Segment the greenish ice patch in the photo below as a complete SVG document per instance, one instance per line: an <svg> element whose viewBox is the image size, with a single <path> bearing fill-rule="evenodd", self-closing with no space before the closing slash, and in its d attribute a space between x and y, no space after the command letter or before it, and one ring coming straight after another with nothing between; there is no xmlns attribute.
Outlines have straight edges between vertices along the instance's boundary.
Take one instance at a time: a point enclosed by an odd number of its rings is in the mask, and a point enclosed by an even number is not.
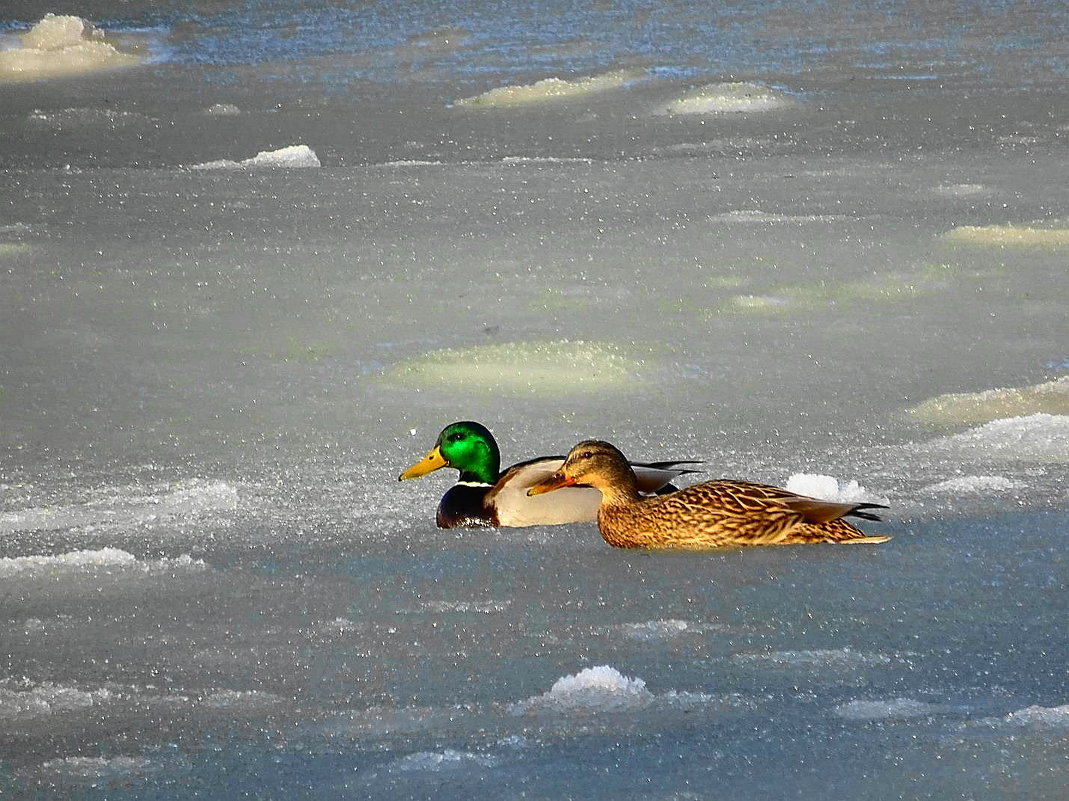
<svg viewBox="0 0 1069 801"><path fill-rule="evenodd" d="M954 244L995 247L1028 247L1053 248L1069 246L1069 227L1036 227L1020 225L988 225L986 226L959 226L943 234L944 240Z"/></svg>
<svg viewBox="0 0 1069 801"><path fill-rule="evenodd" d="M926 422L945 425L986 423L996 419L1020 417L1038 414L1069 415L1069 376L1023 388L1000 388L971 393L952 393L940 395L925 401L910 410L912 416Z"/></svg>
<svg viewBox="0 0 1069 801"><path fill-rule="evenodd" d="M650 367L651 353L638 354L614 343L574 340L555 340L535 342L515 342L435 351L400 364L383 372L382 379L389 383L420 389L453 389L468 392L513 395L556 395L610 389L621 390L640 384Z"/></svg>

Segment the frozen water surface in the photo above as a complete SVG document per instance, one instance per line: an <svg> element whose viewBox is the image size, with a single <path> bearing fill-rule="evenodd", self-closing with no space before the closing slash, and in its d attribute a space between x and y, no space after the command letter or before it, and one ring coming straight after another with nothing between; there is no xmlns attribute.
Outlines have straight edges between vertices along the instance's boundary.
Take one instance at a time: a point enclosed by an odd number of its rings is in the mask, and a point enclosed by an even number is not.
<svg viewBox="0 0 1069 801"><path fill-rule="evenodd" d="M1069 339L1066 9L1050 4L575 3L557 0L529 4L256 2L148 3L86 0L55 34L109 57L69 64L28 34L49 9L17 0L0 11L0 64L35 62L39 77L0 75L0 795L6 798L668 798L1063 799L1068 782L1069 412L1065 404ZM885 545L665 554L613 551L591 526L440 532L432 514L451 476L395 480L454 419L480 419L497 433L507 463L605 437L636 459L704 459L703 474L781 483L820 497L888 504Z"/></svg>

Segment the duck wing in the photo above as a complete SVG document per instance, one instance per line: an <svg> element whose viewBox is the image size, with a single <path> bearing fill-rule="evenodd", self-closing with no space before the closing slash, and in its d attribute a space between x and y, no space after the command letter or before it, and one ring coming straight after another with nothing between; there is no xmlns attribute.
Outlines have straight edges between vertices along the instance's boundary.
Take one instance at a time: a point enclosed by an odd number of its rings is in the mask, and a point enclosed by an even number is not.
<svg viewBox="0 0 1069 801"><path fill-rule="evenodd" d="M555 525L579 522L595 522L602 495L599 491L588 487L566 487L555 492L532 496L527 495L528 489L547 478L562 466L564 460L563 456L537 458L516 464L504 471L492 489L487 493L485 503L496 515L499 525L514 527L538 525Z"/></svg>
<svg viewBox="0 0 1069 801"><path fill-rule="evenodd" d="M637 480L637 485L640 492L644 494L662 494L676 491L679 489L670 483L683 474L701 472L686 466L691 465L701 465L702 461L690 461L669 461L645 463L630 463Z"/></svg>
<svg viewBox="0 0 1069 801"><path fill-rule="evenodd" d="M872 503L844 503L823 500L801 495L778 487L741 481L720 481L716 483L730 490L732 494L756 501L763 500L781 503L801 514L805 523L825 523L845 517L851 517L880 522L881 516L867 510L889 508L884 505Z"/></svg>

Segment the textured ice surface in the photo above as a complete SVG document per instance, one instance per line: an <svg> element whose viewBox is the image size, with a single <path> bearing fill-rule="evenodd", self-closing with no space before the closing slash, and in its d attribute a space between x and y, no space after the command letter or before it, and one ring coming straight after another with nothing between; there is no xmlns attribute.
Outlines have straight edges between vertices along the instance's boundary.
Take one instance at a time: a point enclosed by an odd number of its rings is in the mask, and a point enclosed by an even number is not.
<svg viewBox="0 0 1069 801"><path fill-rule="evenodd" d="M658 641L669 640L689 635L701 634L710 629L708 625L682 620L673 619L669 620L657 620L638 623L621 624L612 629L626 637L640 641Z"/></svg>
<svg viewBox="0 0 1069 801"><path fill-rule="evenodd" d="M765 664L783 668L799 668L835 671L859 669L890 664L894 660L886 654L859 652L850 648L791 651L780 651L745 653L735 655L734 659L743 663Z"/></svg>
<svg viewBox="0 0 1069 801"><path fill-rule="evenodd" d="M42 772L63 777L72 777L94 779L141 774L156 767L152 761L143 757L121 756L107 758L97 757L73 756L45 761L41 766Z"/></svg>
<svg viewBox="0 0 1069 801"><path fill-rule="evenodd" d="M1012 712L1003 719L1006 726L1016 728L1065 730L1069 728L1069 704L1053 707L1032 706Z"/></svg>
<svg viewBox="0 0 1069 801"><path fill-rule="evenodd" d="M140 560L130 553L117 548L104 548L97 550L83 550L54 555L37 555L18 557L0 557L0 577L8 578L23 575L49 575L61 572L92 572L96 570L107 571L114 569L160 570L164 571L185 568L204 568L204 562L185 554L175 558L165 558L157 560Z"/></svg>
<svg viewBox="0 0 1069 801"><path fill-rule="evenodd" d="M388 770L397 772L420 771L427 771L436 772L454 770L466 770L472 767L492 767L496 761L493 757L475 753L447 749L440 752L417 752L401 758L387 765Z"/></svg>
<svg viewBox="0 0 1069 801"><path fill-rule="evenodd" d="M938 494L972 494L1003 493L1023 489L1026 485L1022 482L1002 476L963 476L945 480L926 487L923 491Z"/></svg>
<svg viewBox="0 0 1069 801"><path fill-rule="evenodd" d="M990 225L986 226L960 226L944 234L947 241L960 244L1003 248L1008 247L1024 247L1057 248L1069 245L1069 228L1061 227L1034 227L1022 225Z"/></svg>
<svg viewBox="0 0 1069 801"><path fill-rule="evenodd" d="M956 454L968 459L1027 460L1058 462L1069 462L1069 415L1038 414L995 420L962 433L937 438L930 441L909 446L910 450L920 453L935 453Z"/></svg>
<svg viewBox="0 0 1069 801"><path fill-rule="evenodd" d="M193 479L152 486L128 485L97 490L91 498L79 503L36 506L0 513L0 534L7 532L75 528L111 527L127 528L146 523L162 521L172 518L192 518L236 509L239 502L239 489L232 484L219 480Z"/></svg>
<svg viewBox="0 0 1069 801"><path fill-rule="evenodd" d="M917 717L924 717L946 713L951 710L944 706L905 698L895 698L886 700L855 700L834 708L834 713L840 717L852 720L894 720Z"/></svg>
<svg viewBox="0 0 1069 801"><path fill-rule="evenodd" d="M0 683L0 720L36 718L86 709L112 697L108 690L87 691L48 682L22 689L12 687L10 682Z"/></svg>

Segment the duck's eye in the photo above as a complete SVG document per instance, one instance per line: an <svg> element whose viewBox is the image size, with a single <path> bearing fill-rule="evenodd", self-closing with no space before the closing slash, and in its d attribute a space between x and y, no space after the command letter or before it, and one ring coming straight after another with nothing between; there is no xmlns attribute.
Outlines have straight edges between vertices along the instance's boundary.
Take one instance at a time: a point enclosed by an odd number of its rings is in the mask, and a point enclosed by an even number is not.
<svg viewBox="0 0 1069 801"><path fill-rule="evenodd" d="M461 441L465 436L461 433L454 433L449 438L451 442L457 442Z"/></svg>
<svg viewBox="0 0 1069 801"><path fill-rule="evenodd" d="M580 458L583 459L591 459L593 455L594 454L590 451L585 451L580 454Z"/></svg>

